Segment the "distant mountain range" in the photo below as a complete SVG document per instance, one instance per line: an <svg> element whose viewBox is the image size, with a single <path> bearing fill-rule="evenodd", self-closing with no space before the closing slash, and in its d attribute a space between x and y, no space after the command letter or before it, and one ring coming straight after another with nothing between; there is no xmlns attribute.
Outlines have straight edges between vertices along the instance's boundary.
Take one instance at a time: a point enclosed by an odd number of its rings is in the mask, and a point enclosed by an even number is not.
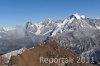
<svg viewBox="0 0 100 66"><path fill-rule="evenodd" d="M39 46L40 45L45 42L49 42L47 41L53 39L57 41L60 45L61 46L65 48L69 48L74 51L78 54L82 56L83 58L83 56L88 57L94 57L94 61L100 61L100 19L92 19L87 17L83 15L79 15L77 12L76 14L74 14L63 20L51 20L50 18L39 23L34 24L31 22L27 22L25 26L17 26L13 28L1 27L0 30L0 53L5 53L16 50L20 49L24 47L28 48L35 47Z"/></svg>

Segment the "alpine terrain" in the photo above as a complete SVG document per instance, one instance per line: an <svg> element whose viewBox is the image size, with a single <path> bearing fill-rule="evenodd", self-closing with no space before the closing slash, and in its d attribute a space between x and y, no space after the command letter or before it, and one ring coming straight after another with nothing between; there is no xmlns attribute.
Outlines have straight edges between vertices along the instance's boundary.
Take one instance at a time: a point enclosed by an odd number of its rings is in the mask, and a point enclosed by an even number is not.
<svg viewBox="0 0 100 66"><path fill-rule="evenodd" d="M62 58L63 57L67 57L66 55L67 51L68 53L72 51L74 51L71 53L75 52L75 57L77 57L76 55L79 55L81 57L88 57L89 59L90 64L92 59L94 63L96 63L100 62L100 19L92 19L83 15L78 15L80 14L76 13L63 20L52 20L49 18L46 20L42 21L38 23L32 23L31 21L27 22L25 26L7 27L1 27L0 30L0 49L1 57L6 58L5 62L7 63L7 64L11 62L11 58L13 57L15 61L14 62L15 66L25 66L25 65L20 64L26 62L26 66L30 66L32 66L32 62L28 63L27 61L29 61L26 59L24 60L20 57L27 58L29 57L26 57L30 55L32 57L33 55L35 59L35 60L30 58L30 60L34 61L34 66L38 66L40 65L35 65L37 62L39 46L41 49L43 44L44 48L39 50L42 52L40 54L44 56L45 56L46 53L50 51L52 52L53 51L54 53L55 49L54 51L51 44L50 47L52 50L49 50L49 48L45 47L45 43L50 44L50 43L46 43L51 40L53 40L57 42L57 44L62 48L58 48L65 54L61 53ZM55 53L59 56L60 56L60 53ZM81 65L75 65L78 66L83 66ZM69 48L71 51L68 51ZM70 65L65 65L68 66L72 66ZM47 65L43 65L41 66L45 66ZM61 51L56 51L58 52L60 52ZM36 59L35 56L37 57ZM53 44L55 44L54 42ZM64 52L63 50L64 48ZM74 57L73 55L72 57ZM53 66L52 64L51 66ZM57 66L56 64L55 66ZM86 66L88 66L87 64ZM19 64L16 64L17 63Z"/></svg>

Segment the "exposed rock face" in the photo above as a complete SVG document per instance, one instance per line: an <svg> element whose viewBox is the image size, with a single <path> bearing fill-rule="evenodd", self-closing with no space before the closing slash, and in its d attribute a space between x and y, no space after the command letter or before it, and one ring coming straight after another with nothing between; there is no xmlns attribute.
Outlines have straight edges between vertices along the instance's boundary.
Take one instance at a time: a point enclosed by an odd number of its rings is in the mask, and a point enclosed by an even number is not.
<svg viewBox="0 0 100 66"><path fill-rule="evenodd" d="M26 29L29 28L32 24L32 22L28 21L30 22L27 22L25 27Z"/></svg>

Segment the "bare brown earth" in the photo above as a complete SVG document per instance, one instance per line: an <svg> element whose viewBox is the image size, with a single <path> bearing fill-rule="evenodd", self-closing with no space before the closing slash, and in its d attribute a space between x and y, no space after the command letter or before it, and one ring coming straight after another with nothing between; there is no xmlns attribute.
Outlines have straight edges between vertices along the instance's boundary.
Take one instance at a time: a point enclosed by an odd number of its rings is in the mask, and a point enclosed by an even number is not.
<svg viewBox="0 0 100 66"><path fill-rule="evenodd" d="M74 53L74 52L69 49L65 49L61 47L54 41L51 41L47 43L38 47L37 47L30 49L27 50L23 53L22 54L15 57L12 57L10 61L9 66L11 65L18 66L93 66L95 65L83 63L77 63L77 58L76 57L80 56ZM54 63L51 64L47 63L41 63L40 61L40 57L55 58L70 58L68 57L73 58L74 58L74 61L71 63L65 63L67 64L63 63L64 64Z"/></svg>
<svg viewBox="0 0 100 66"><path fill-rule="evenodd" d="M4 64L4 58L0 57L0 66L3 66Z"/></svg>

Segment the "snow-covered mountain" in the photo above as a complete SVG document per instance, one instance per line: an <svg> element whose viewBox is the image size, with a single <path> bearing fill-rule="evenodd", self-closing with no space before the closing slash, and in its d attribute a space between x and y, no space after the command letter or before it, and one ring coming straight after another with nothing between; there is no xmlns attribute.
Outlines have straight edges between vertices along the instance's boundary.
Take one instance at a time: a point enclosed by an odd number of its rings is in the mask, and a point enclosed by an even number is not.
<svg viewBox="0 0 100 66"><path fill-rule="evenodd" d="M51 20L49 17L48 19L43 21L39 23L34 24L33 25L31 21L27 22L26 26L25 27L19 26L13 28L9 27L1 27L0 30L0 37L3 38L8 38L15 37L13 38L20 37L24 37L28 34L27 33L29 34L40 35L45 35L49 33L51 33L51 36L55 36L56 34L61 33L67 30L71 30L74 31L72 30L83 29L87 28L90 29L100 29L100 22L99 24L100 20L100 19L93 19L87 18L87 17L83 15L79 15L77 12L76 14L74 14L63 20L55 20L57 21Z"/></svg>
<svg viewBox="0 0 100 66"><path fill-rule="evenodd" d="M76 14L74 14L63 20L51 20L50 18L39 23L33 23L29 21L25 26L19 26L12 28L8 29L10 28L0 28L0 50L1 54L3 52L9 52L9 51L18 49L24 47L31 48L29 47L37 46L42 43L45 42L49 41L48 40L53 38L54 39L58 39L58 41L61 45L62 46L66 48L69 48L73 50L77 53L81 55L82 56L87 56L92 57L92 56L96 58L94 59L100 61L100 48L99 50L100 44L100 19L92 19L87 17L83 15L79 15L77 12ZM10 48L13 47L15 48Z"/></svg>
<svg viewBox="0 0 100 66"><path fill-rule="evenodd" d="M91 19L86 17L82 15L82 16L76 13L76 14L71 15L70 17L63 20L58 20L54 21L50 19L48 19L40 23L36 24L32 24L32 22L28 22L26 25L26 27L27 31L35 35L42 35L51 34L49 35L54 36L65 31L72 31L80 29L94 29L92 30L100 29L99 25L100 27L100 22L99 24L100 20L98 19Z"/></svg>

